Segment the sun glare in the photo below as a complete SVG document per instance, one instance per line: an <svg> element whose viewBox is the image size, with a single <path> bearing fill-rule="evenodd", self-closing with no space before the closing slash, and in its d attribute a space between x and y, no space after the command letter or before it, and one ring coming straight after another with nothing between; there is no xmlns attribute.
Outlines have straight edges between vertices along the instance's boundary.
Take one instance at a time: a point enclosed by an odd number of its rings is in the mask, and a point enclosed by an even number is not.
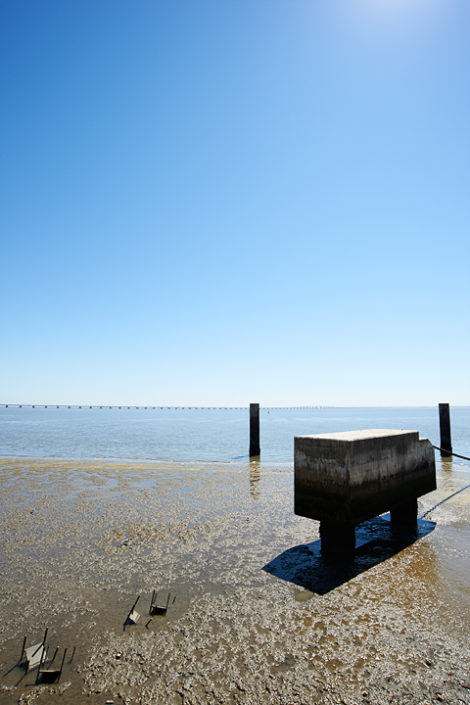
<svg viewBox="0 0 470 705"><path fill-rule="evenodd" d="M363 35L364 39L379 42L383 40L395 42L399 38L414 38L439 28L443 20L454 4L454 0L339 0L336 4L337 20L351 30Z"/></svg>
<svg viewBox="0 0 470 705"><path fill-rule="evenodd" d="M351 4L357 10L365 16L379 21L396 20L400 21L408 19L425 19L431 15L435 15L436 11L445 6L443 0L354 0Z"/></svg>

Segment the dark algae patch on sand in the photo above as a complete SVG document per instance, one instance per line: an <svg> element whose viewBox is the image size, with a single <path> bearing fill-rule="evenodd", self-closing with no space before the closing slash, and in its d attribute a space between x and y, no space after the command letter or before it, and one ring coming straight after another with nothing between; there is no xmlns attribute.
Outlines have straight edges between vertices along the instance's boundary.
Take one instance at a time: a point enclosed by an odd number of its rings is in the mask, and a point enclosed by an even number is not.
<svg viewBox="0 0 470 705"><path fill-rule="evenodd" d="M361 529L363 544L348 572L319 582L320 571L329 571L318 559L318 523L294 516L292 466L247 464L202 464L4 459L0 471L2 486L0 525L2 540L1 563L0 703L128 703L149 704L265 703L273 705L359 703L470 703L470 579L470 509L468 492L460 493L425 518L435 526L413 543L388 551L385 523L377 534L372 524ZM50 648L77 647L71 663L67 657L60 683L35 686L35 670L27 674L17 666L24 634L30 645L40 640L47 625ZM420 514L470 481L467 465L440 466L438 490L422 498ZM147 614L154 588L177 597L165 616ZM138 594L140 621L124 628L124 621Z"/></svg>

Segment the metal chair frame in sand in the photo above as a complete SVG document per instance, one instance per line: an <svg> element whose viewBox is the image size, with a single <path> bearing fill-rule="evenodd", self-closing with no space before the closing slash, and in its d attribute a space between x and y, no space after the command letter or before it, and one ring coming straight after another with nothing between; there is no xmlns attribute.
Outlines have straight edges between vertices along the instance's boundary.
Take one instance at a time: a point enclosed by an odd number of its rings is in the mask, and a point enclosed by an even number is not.
<svg viewBox="0 0 470 705"><path fill-rule="evenodd" d="M165 605L159 604L157 602L158 590L153 590L151 602L149 610L149 616L160 615L165 615L169 607L171 595L171 592L168 592L167 600ZM175 595L171 604L173 605L176 599Z"/></svg>
<svg viewBox="0 0 470 705"><path fill-rule="evenodd" d="M140 619L141 615L135 610L135 608L140 598L140 594L135 601L131 609L128 614L124 623L124 628L129 624L137 624L137 623Z"/></svg>
<svg viewBox="0 0 470 705"><path fill-rule="evenodd" d="M46 640L48 632L48 628L46 627L42 641L27 648L26 645L27 637L25 636L23 640L20 657L18 664L26 664L26 672L40 665L41 662L46 658L47 654Z"/></svg>
<svg viewBox="0 0 470 705"><path fill-rule="evenodd" d="M67 652L67 647L64 651L61 663L60 668L52 668L52 665L56 657L60 647L57 647L51 660L46 664L47 658L41 659L37 672L35 684L42 683L55 683L60 681Z"/></svg>

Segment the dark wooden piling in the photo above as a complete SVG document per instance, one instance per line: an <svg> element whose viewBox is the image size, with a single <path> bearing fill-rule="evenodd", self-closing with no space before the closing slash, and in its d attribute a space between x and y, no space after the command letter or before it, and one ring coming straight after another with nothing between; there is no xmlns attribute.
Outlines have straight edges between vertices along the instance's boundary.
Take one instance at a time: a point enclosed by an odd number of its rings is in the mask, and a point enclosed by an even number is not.
<svg viewBox="0 0 470 705"><path fill-rule="evenodd" d="M449 456L452 452L451 436L450 417L450 409L448 403L439 403L440 440L441 456Z"/></svg>
<svg viewBox="0 0 470 705"><path fill-rule="evenodd" d="M250 403L250 444L249 453L250 457L260 456L260 433L259 410L259 403Z"/></svg>

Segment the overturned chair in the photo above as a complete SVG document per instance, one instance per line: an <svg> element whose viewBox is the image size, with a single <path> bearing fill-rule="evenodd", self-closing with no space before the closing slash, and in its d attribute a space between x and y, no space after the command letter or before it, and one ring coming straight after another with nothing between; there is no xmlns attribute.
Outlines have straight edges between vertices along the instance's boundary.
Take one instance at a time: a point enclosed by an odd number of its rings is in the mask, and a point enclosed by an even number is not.
<svg viewBox="0 0 470 705"><path fill-rule="evenodd" d="M294 514L320 521L321 550L324 556L348 556L355 551L355 525L390 510L392 526L409 529L417 528L417 497L436 489L435 455L430 440L420 439L418 431L370 429L364 430L294 437Z"/></svg>
<svg viewBox="0 0 470 705"><path fill-rule="evenodd" d="M40 665L47 656L46 639L47 641L48 628L46 628L42 641L29 647L26 647L27 637L24 637L20 655L19 664L25 665L26 671L28 671Z"/></svg>
<svg viewBox="0 0 470 705"><path fill-rule="evenodd" d="M37 668L35 684L44 683L54 683L60 681L67 652L65 647L60 665L54 665L54 663L59 651L59 647L56 648L52 657L49 657L49 649L46 643L48 632L48 628L46 628L42 641L29 647L26 647L26 635L24 638L19 661L19 665L25 667L26 673L33 669ZM74 648L72 658L75 653L75 646Z"/></svg>
<svg viewBox="0 0 470 705"><path fill-rule="evenodd" d="M48 683L54 683L59 682L61 677L67 652L67 648L64 649L60 666L58 664L54 666L54 662L59 650L59 647L57 647L51 660L45 659L40 662L37 673L36 680L36 684L41 683L45 684Z"/></svg>
<svg viewBox="0 0 470 705"><path fill-rule="evenodd" d="M149 615L153 616L156 615L166 615L170 604L171 592L168 592L167 597L166 604L163 600L161 603L157 602L158 592L157 590L153 590L149 611ZM174 604L176 600L176 596L174 596L171 604Z"/></svg>

